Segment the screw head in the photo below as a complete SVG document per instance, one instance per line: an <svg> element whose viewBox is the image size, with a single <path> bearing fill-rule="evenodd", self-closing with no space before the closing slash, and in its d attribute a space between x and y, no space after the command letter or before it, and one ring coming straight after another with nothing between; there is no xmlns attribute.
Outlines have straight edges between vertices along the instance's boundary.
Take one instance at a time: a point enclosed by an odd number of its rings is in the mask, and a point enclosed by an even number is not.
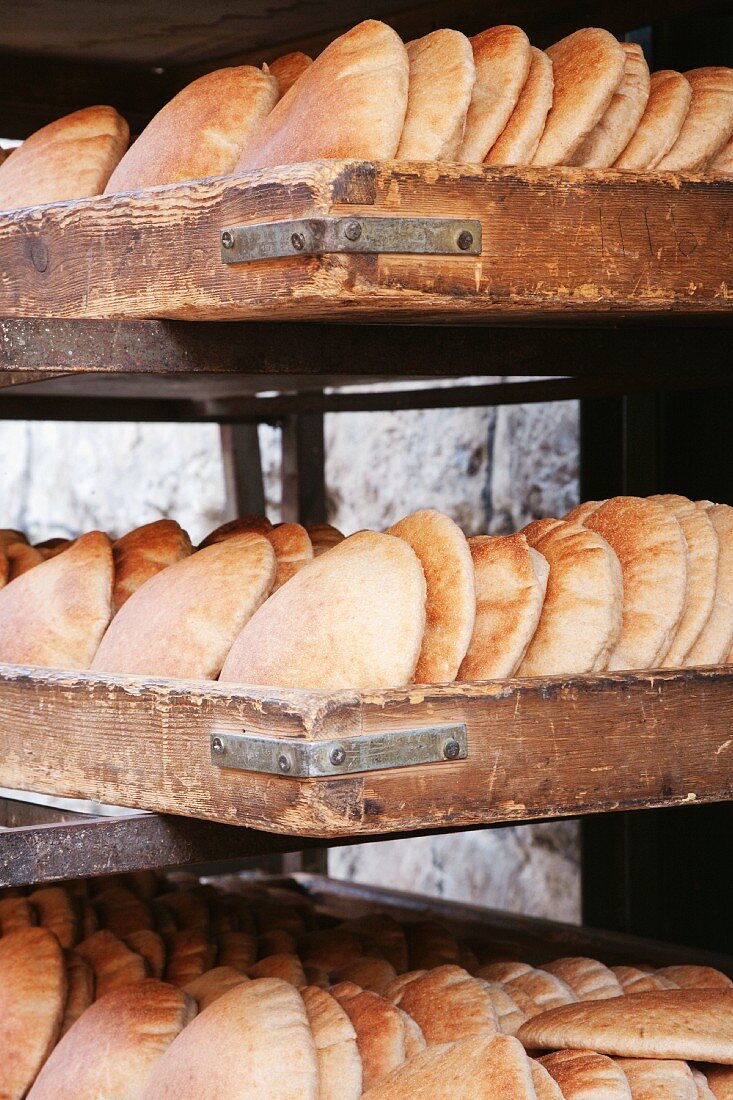
<svg viewBox="0 0 733 1100"><path fill-rule="evenodd" d="M339 746L335 746L330 752L329 759L332 765L336 766L340 766L345 762L346 754L343 748Z"/></svg>
<svg viewBox="0 0 733 1100"><path fill-rule="evenodd" d="M362 226L357 222L350 222L345 226L344 233L347 239L353 242L357 241L362 236Z"/></svg>
<svg viewBox="0 0 733 1100"><path fill-rule="evenodd" d="M443 746L443 757L448 760L453 760L457 759L460 753L460 745L458 741L454 739L448 739Z"/></svg>
<svg viewBox="0 0 733 1100"><path fill-rule="evenodd" d="M234 245L234 237L233 233L229 230L223 230L221 234L221 244L223 248L227 249L231 249Z"/></svg>
<svg viewBox="0 0 733 1100"><path fill-rule="evenodd" d="M302 251L305 246L305 238L302 233L296 232L291 235L291 244L295 251Z"/></svg>
<svg viewBox="0 0 733 1100"><path fill-rule="evenodd" d="M222 739L217 736L212 739L211 747L213 752L217 755L222 755L224 752L224 745Z"/></svg>
<svg viewBox="0 0 733 1100"><path fill-rule="evenodd" d="M286 773L290 772L291 766L291 762L288 757L284 755L280 755L278 758L278 767L281 772Z"/></svg>
<svg viewBox="0 0 733 1100"><path fill-rule="evenodd" d="M474 242L473 234L467 230L462 230L458 236L456 242L459 249L463 251L470 249Z"/></svg>

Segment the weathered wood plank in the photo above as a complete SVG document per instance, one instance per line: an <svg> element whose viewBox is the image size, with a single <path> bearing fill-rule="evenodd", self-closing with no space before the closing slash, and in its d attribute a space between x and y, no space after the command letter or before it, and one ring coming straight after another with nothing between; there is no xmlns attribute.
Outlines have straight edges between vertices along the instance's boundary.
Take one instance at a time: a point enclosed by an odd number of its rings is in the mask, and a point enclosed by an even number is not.
<svg viewBox="0 0 733 1100"><path fill-rule="evenodd" d="M276 832L319 837L378 834L523 821L624 809L679 805L733 799L733 741L729 730L733 703L733 668L612 674L574 679L512 681L383 692L375 695L313 693L60 673L4 667L0 672L0 785L245 825ZM468 760L323 779L299 780L244 773L212 765L208 738L215 728L319 739L463 721L468 726Z"/></svg>
<svg viewBox="0 0 733 1100"><path fill-rule="evenodd" d="M496 169L454 165L324 161L275 169L234 180L215 180L34 208L0 217L0 313L13 317L147 318L218 319L493 321L559 317L650 316L662 313L713 315L729 310L733 283L730 212L733 181L684 180L673 174L639 175L572 169ZM331 254L319 257L299 256L235 265L221 263L219 240L221 227L296 217L343 214L480 218L485 240L481 257Z"/></svg>

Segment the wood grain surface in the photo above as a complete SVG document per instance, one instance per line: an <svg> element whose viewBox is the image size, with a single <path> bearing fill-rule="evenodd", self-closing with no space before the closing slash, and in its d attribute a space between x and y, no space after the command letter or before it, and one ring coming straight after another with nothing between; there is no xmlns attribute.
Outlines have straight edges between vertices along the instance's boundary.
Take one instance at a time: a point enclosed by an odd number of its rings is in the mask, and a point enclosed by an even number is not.
<svg viewBox="0 0 733 1100"><path fill-rule="evenodd" d="M238 179L213 180L33 208L0 217L0 314L8 317L347 320L502 321L586 317L720 314L730 309L733 281L730 210L733 181L684 179L673 174L641 175L573 169L494 169L469 166L323 161L274 169ZM234 265L221 262L219 236L221 228L296 217L344 214L481 218L484 240L482 257L329 254L321 257L299 256Z"/></svg>
<svg viewBox="0 0 733 1100"><path fill-rule="evenodd" d="M242 825L275 832L325 838L516 822L609 811L721 801L733 798L733 738L729 729L733 698L733 668L611 674L585 678L494 682L365 694L304 692L55 672L1 666L0 671L0 785ZM468 728L468 760L323 779L301 780L245 773L211 764L209 739L213 729L243 730L277 736L322 739L464 721Z"/></svg>

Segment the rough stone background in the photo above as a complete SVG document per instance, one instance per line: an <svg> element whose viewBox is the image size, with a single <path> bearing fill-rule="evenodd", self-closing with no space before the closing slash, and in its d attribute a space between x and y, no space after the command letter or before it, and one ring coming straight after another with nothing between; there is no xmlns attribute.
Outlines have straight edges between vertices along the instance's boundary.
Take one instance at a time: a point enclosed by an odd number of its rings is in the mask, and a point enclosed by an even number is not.
<svg viewBox="0 0 733 1100"><path fill-rule="evenodd" d="M327 476L331 521L348 533L365 526L383 528L411 510L428 505L448 511L468 533L512 531L539 515L562 514L577 502L577 407L573 402L492 409L438 410L329 415L326 422ZM228 516L217 427L178 425L0 423L0 525L24 528L34 540L98 527L117 533L164 515L179 519L195 541ZM329 869L336 876L561 919L579 919L578 836L573 822L347 847L330 852ZM279 432L263 425L259 430L270 518L279 519Z"/></svg>

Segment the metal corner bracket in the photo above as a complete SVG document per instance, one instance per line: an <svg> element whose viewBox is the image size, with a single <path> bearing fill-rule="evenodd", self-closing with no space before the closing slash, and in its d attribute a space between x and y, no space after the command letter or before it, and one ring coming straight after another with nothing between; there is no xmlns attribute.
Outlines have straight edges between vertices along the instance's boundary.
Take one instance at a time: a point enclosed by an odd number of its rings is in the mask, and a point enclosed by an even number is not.
<svg viewBox="0 0 733 1100"><path fill-rule="evenodd" d="M415 765L449 763L464 760L468 757L467 725L450 723L432 726L324 740L285 739L225 730L213 730L210 740L211 762L219 767L296 779L341 776L379 770L388 770Z"/></svg>
<svg viewBox="0 0 733 1100"><path fill-rule="evenodd" d="M220 231L221 261L227 264L236 264L266 259L339 253L405 254L479 256L482 249L482 227L479 219L408 217L378 217L363 215L354 215L347 217L324 217L287 220L225 228Z"/></svg>

